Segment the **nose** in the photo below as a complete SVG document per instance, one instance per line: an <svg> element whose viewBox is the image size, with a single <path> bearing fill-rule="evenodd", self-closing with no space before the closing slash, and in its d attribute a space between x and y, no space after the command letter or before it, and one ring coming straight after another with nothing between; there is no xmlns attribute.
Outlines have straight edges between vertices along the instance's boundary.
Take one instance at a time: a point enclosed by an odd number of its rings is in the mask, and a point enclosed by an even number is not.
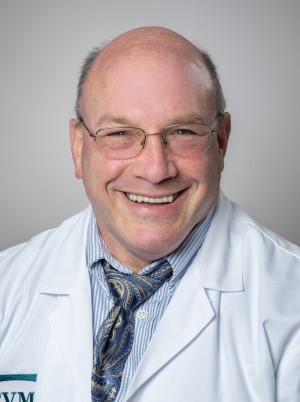
<svg viewBox="0 0 300 402"><path fill-rule="evenodd" d="M145 144L139 155L135 158L133 168L133 173L136 177L140 177L145 179L154 184L157 184L165 180L177 176L177 168L175 162L164 145L159 134L154 133L152 134L147 134Z"/></svg>

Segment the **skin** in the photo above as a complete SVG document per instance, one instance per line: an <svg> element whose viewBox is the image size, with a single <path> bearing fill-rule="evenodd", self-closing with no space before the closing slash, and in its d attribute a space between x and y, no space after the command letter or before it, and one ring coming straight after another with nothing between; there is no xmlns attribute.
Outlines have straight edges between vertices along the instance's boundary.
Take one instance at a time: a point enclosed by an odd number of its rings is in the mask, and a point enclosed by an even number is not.
<svg viewBox="0 0 300 402"><path fill-rule="evenodd" d="M179 246L197 223L201 222L215 204L218 198L221 174L230 131L230 115L226 112L219 122L218 132L207 151L193 159L172 155L162 145L159 136L149 136L145 147L137 157L126 160L111 160L99 153L95 143L84 128L74 118L70 122L70 139L76 177L82 179L88 196L91 202L98 226L105 241L113 256L136 273L151 262L169 254ZM181 36L166 29L153 27L133 30L115 39L101 52L89 73L82 92L80 112L88 128L93 132L104 127L124 124L142 128L148 133L157 133L170 124L186 120L191 114L199 116L207 124L212 125L216 115L215 99L210 77L193 45ZM179 194L174 202L166 204L139 203L128 200L126 192L152 198L159 198L173 194Z"/></svg>

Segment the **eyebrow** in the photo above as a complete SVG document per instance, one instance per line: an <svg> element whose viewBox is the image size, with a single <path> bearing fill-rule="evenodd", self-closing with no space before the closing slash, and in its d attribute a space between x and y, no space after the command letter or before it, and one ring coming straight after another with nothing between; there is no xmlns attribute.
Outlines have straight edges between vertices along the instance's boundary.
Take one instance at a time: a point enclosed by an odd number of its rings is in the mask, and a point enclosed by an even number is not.
<svg viewBox="0 0 300 402"><path fill-rule="evenodd" d="M99 127L115 125L117 124L123 126L136 127L136 124L132 123L129 119L123 116L119 116L108 114L104 114L97 120L96 125L97 129ZM185 123L198 122L203 123L205 122L203 118L200 114L196 113L192 113L183 115L170 119L166 124L165 127L172 125L181 123Z"/></svg>
<svg viewBox="0 0 300 402"><path fill-rule="evenodd" d="M96 123L96 127L99 127L105 125L119 124L122 125L131 126L131 124L129 120L125 117L112 115L110 114L104 114L98 119Z"/></svg>
<svg viewBox="0 0 300 402"><path fill-rule="evenodd" d="M200 114L196 113L193 113L185 115L179 116L178 116L174 119L172 119L168 125L171 125L181 123L194 123L196 122L203 123L205 122L203 118Z"/></svg>

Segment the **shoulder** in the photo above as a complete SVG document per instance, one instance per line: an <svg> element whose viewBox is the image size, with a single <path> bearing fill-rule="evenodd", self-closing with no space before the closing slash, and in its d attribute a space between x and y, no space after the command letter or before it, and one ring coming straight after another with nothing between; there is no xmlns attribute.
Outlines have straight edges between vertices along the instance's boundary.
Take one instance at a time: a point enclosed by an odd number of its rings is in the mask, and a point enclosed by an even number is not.
<svg viewBox="0 0 300 402"><path fill-rule="evenodd" d="M238 205L230 201L223 195L221 195L215 214L215 222L213 221L211 225L213 229L209 235L209 250L210 254L207 252L205 257L216 260L215 264L234 266L236 271L240 273L244 286L248 281L259 280L260 284L279 286L283 289L288 286L291 287L300 286L300 248L296 245L288 241L281 236L265 227L252 218L245 210ZM211 256L211 249L219 251L215 256Z"/></svg>
<svg viewBox="0 0 300 402"><path fill-rule="evenodd" d="M222 200L223 209L226 213L228 217L229 231L236 230L235 234L240 236L244 248L256 246L256 250L265 251L270 257L276 255L281 255L287 258L291 258L295 260L295 262L300 262L300 247L290 242L278 234L259 223L253 218L239 205L229 200L222 194L223 202ZM251 247L251 251L254 253L255 249Z"/></svg>
<svg viewBox="0 0 300 402"><path fill-rule="evenodd" d="M242 242L246 250L251 251L251 255L257 255L262 261L265 255L271 261L279 260L286 261L290 261L299 266L300 270L300 247L292 243L281 236L258 222L243 211L240 207L236 206L237 216L241 229Z"/></svg>
<svg viewBox="0 0 300 402"><path fill-rule="evenodd" d="M56 228L47 230L35 236L27 242L22 243L9 248L0 252L0 269L12 262L15 258L20 257L26 261L32 258L36 258L38 254L42 253L51 247L52 251L56 244L58 245L74 231L87 224L91 213L91 209L90 207L85 210L65 220Z"/></svg>
<svg viewBox="0 0 300 402"><path fill-rule="evenodd" d="M1 280L0 305L2 302L2 298L5 297L9 298L7 294L9 288L13 294L26 286L33 291L37 288L44 277L54 277L55 274L62 275L66 260L75 258L76 253L84 252L87 229L88 224L91 213L91 207L84 211L64 221L57 228L46 231L37 235L27 242L10 248L0 253L0 272Z"/></svg>
<svg viewBox="0 0 300 402"><path fill-rule="evenodd" d="M229 289L242 290L246 285L247 281L253 282L256 278L264 278L271 273L272 281L281 276L288 282L294 280L290 278L296 277L296 283L300 284L300 251L299 247L289 242L258 223L241 207L227 198L221 192L215 211L212 222L199 255L202 261L201 267L202 279L207 286L212 286L217 289Z"/></svg>
<svg viewBox="0 0 300 402"><path fill-rule="evenodd" d="M250 216L240 207L235 204L232 204L234 219L240 228L240 239L242 246L242 258L241 263L243 275L244 287L246 291L252 288L257 290L262 304L261 308L265 311L274 311L274 306L279 311L286 311L292 312L298 316L300 307L300 247L290 242L278 234L262 225Z"/></svg>

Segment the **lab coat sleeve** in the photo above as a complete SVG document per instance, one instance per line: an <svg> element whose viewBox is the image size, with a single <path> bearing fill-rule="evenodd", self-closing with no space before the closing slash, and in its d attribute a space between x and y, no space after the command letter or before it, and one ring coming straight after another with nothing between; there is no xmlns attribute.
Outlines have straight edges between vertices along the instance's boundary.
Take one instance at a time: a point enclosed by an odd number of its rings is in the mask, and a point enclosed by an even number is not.
<svg viewBox="0 0 300 402"><path fill-rule="evenodd" d="M250 264L251 270L256 265L259 273L259 304L260 315L273 365L273 369L275 378L275 402L300 402L300 290L299 286L300 282L300 261L299 248L284 241L279 236L275 237L270 235L268 231L264 229L263 238L263 242L259 241L260 233L256 238L256 251L253 251L251 257L248 253L248 260L255 255L257 264ZM265 248L268 252L263 252Z"/></svg>

